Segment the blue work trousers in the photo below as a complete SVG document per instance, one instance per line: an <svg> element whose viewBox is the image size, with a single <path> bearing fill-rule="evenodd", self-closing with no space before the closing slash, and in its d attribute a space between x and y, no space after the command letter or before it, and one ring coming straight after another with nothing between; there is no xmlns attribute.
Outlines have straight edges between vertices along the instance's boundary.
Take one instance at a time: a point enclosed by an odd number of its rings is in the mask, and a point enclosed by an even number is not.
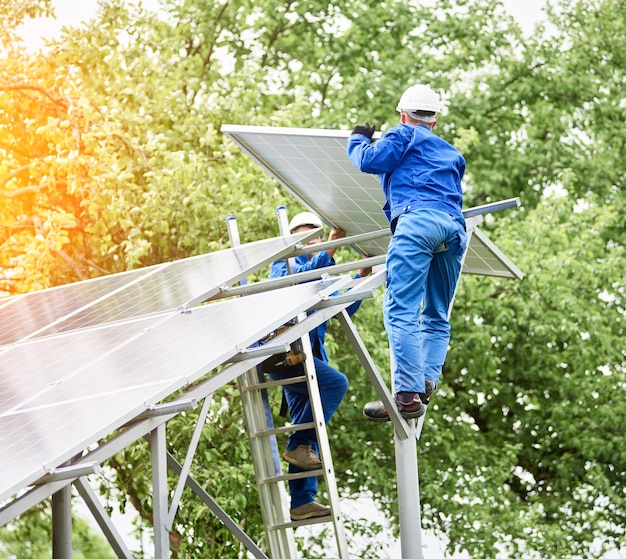
<svg viewBox="0 0 626 559"><path fill-rule="evenodd" d="M315 357L314 363L321 399L325 422L327 425L339 406L348 389L348 379L344 374L332 367L327 363ZM299 424L313 422L313 417L307 384L304 382L288 385L283 387L291 418L293 424ZM296 508L304 504L314 501L318 490L318 477L312 476L301 479L290 480L289 485L291 500L291 508ZM315 428L291 432L286 449L291 450L302 444L312 446L315 452L319 456L318 443ZM304 367L300 365L290 369L290 376L299 376L304 375ZM299 468L290 464L289 473L301 472ZM277 378L281 376L269 374L270 378Z"/></svg>
<svg viewBox="0 0 626 559"><path fill-rule="evenodd" d="M394 392L425 392L425 378L438 383L447 352L450 336L449 312L460 273L467 242L467 236L463 222L442 211L427 209L417 209L400 215L388 249L387 264L387 286L383 306L385 324L395 365L393 373ZM444 242L448 250L435 252Z"/></svg>

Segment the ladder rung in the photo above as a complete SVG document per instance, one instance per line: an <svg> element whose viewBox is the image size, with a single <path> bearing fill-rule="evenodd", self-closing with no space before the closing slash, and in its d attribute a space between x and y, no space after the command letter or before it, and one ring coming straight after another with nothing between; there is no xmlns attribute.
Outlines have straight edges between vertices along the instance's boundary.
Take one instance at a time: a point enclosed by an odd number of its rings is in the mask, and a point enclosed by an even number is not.
<svg viewBox="0 0 626 559"><path fill-rule="evenodd" d="M333 522L333 517L334 516L330 515L322 517L315 517L304 520L298 521L293 521L277 524L272 526L268 526L268 530L279 530L289 528L296 528L300 526L304 526L322 523Z"/></svg>
<svg viewBox="0 0 626 559"><path fill-rule="evenodd" d="M295 431L299 431L309 429L313 429L316 423L310 422L301 424L287 425L271 429L262 430L256 433L251 434L252 437L260 437L273 435L277 434L288 433Z"/></svg>
<svg viewBox="0 0 626 559"><path fill-rule="evenodd" d="M274 483L282 481L307 478L308 477L321 477L324 473L323 467L315 470L301 471L302 472L282 474L270 476L264 479L259 479L259 483L265 484Z"/></svg>
<svg viewBox="0 0 626 559"><path fill-rule="evenodd" d="M306 382L306 376L298 376L296 377L288 377L283 379L271 380L259 383L251 384L245 387L244 386L244 391L261 390L263 389L292 384L303 382Z"/></svg>

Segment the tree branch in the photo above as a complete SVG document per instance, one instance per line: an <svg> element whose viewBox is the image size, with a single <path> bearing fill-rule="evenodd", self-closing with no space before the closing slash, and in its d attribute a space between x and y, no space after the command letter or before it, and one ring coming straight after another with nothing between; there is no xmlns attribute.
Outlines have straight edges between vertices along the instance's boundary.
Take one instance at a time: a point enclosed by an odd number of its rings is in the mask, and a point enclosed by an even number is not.
<svg viewBox="0 0 626 559"><path fill-rule="evenodd" d="M14 190L0 190L0 197L7 198L15 198L28 193L40 191L44 186L39 185L37 186L30 186L24 187Z"/></svg>
<svg viewBox="0 0 626 559"><path fill-rule="evenodd" d="M50 92L46 89L40 86L29 84L24 83L22 84L0 84L0 91L28 90L33 91L39 92L50 100L57 105L67 106L67 102L64 98L60 97L56 97Z"/></svg>

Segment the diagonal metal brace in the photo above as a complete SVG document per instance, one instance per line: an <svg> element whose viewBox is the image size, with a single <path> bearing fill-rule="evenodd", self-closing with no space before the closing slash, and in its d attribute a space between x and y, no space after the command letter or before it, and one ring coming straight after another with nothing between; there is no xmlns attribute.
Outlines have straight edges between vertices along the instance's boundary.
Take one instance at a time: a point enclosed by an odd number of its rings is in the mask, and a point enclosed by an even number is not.
<svg viewBox="0 0 626 559"><path fill-rule="evenodd" d="M413 430L400 414L390 393L367 349L360 338L352 321L347 312L344 309L337 317L341 324L357 355L371 382L382 401L396 430L397 435L401 440L405 440L413 434Z"/></svg>

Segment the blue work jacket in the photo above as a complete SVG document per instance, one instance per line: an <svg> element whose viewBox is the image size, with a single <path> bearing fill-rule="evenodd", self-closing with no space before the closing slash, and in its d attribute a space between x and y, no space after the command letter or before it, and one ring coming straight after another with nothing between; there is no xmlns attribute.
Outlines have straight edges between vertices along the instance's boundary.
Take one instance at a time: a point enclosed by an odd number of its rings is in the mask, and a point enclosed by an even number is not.
<svg viewBox="0 0 626 559"><path fill-rule="evenodd" d="M290 260L290 263L291 273L299 273L334 265L335 263L334 259L330 257L326 251L321 251L314 254L309 261L309 255L300 255ZM327 322L324 322L310 332L310 338L313 354L327 364L329 359L324 346L325 337L327 330ZM288 275L287 264L285 260L280 260L273 263L270 270L270 278L275 278ZM356 312L362 302L360 300L353 303L346 309L350 317ZM358 273L354 277L360 277ZM295 260L295 265L291 264Z"/></svg>
<svg viewBox="0 0 626 559"><path fill-rule="evenodd" d="M461 153L449 143L434 134L427 126L400 124L392 128L379 139L373 142L366 136L359 134L352 134L347 141L347 154L353 165L361 171L378 175L386 201L383 210L390 223L393 233L398 216L408 211L420 208L428 208L443 211L457 218L463 223L462 204L463 199L461 183L465 170L465 161Z"/></svg>

